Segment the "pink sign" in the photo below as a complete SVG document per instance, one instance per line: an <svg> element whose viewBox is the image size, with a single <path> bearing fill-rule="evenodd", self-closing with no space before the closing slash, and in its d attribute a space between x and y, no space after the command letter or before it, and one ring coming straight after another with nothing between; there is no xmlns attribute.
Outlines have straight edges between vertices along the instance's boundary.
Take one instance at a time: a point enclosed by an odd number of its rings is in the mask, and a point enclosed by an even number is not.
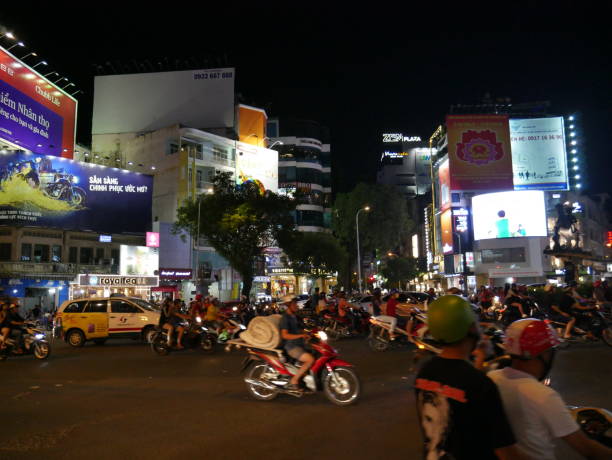
<svg viewBox="0 0 612 460"><path fill-rule="evenodd" d="M149 247L153 247L157 248L160 246L160 242L159 233L155 232L146 232L146 246Z"/></svg>

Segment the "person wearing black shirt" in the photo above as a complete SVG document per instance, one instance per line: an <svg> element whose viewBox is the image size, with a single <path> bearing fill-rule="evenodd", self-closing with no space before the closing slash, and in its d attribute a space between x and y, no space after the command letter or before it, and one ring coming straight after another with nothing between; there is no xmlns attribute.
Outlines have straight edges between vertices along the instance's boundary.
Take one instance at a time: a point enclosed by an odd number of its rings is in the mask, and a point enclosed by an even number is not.
<svg viewBox="0 0 612 460"><path fill-rule="evenodd" d="M483 373L479 371L468 361L480 341L480 334L476 317L467 301L459 296L447 295L432 302L428 310L428 321L430 334L442 344L442 352L425 364L418 374L415 383L417 410L423 435L426 460L449 459L459 460L466 459L522 459L526 458L516 445L516 441L508 420L496 385Z"/></svg>
<svg viewBox="0 0 612 460"><path fill-rule="evenodd" d="M18 346L17 353L22 353L23 351L21 347L22 343L22 339L23 331L21 327L24 324L25 320L19 315L18 311L19 305L12 303L10 307L8 318L9 327L11 328L10 334L14 336L17 342Z"/></svg>
<svg viewBox="0 0 612 460"><path fill-rule="evenodd" d="M506 326L515 321L522 318L526 317L524 310L524 306L523 301L519 295L514 291L510 288L504 301L505 308L503 314L503 322Z"/></svg>

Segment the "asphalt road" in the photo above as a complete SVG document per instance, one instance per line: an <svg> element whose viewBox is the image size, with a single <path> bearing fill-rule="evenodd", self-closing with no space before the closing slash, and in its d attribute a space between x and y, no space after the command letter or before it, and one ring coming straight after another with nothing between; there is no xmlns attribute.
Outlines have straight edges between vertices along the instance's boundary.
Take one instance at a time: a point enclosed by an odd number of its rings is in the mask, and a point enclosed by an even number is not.
<svg viewBox="0 0 612 460"><path fill-rule="evenodd" d="M107 342L102 348L89 343L83 349L75 349L56 341L49 361L40 362L31 357L14 358L0 363L0 396L1 400L0 459L139 459L143 458L282 459L368 459L384 457L391 459L421 459L421 439L415 414L412 387L413 376L408 372L410 351L401 348L380 354L370 351L364 340L348 340L337 343L343 358L356 365L363 387L362 399L352 407L336 407L319 394L297 398L282 396L271 402L257 402L248 396L240 372L244 352L224 353L221 348L215 355L204 355L194 351L178 352L166 357L158 357L147 346L130 341ZM612 348L597 343L573 346L559 354L552 377L554 386L569 404L593 405L612 408L609 378L612 373ZM559 458L573 458L561 451Z"/></svg>

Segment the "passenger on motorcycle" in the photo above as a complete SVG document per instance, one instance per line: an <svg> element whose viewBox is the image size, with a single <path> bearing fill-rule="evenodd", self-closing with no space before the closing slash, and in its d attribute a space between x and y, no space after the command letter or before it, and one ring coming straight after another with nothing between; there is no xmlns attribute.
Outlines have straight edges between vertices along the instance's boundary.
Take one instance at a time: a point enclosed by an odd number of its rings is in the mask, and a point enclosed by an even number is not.
<svg viewBox="0 0 612 460"><path fill-rule="evenodd" d="M381 315L381 309L382 301L381 292L380 288L376 288L374 291L372 299L372 310L373 316L377 316Z"/></svg>
<svg viewBox="0 0 612 460"><path fill-rule="evenodd" d="M517 447L515 438L505 413L498 389L492 381L469 362L470 355L477 349L481 336L477 319L469 302L463 298L455 295L445 295L432 302L428 309L428 325L430 334L442 345L442 352L424 365L416 377L415 386L417 411L425 443L425 459L453 458L460 459L521 459L526 458Z"/></svg>
<svg viewBox="0 0 612 460"><path fill-rule="evenodd" d="M184 348L181 342L185 329L182 324L185 320L189 320L191 316L181 313L181 299L176 299L170 303L167 312L167 323L163 327L168 330L168 344L171 345L172 341L172 332L173 330L178 332L177 343L176 348L180 349Z"/></svg>
<svg viewBox="0 0 612 460"><path fill-rule="evenodd" d="M399 298L399 293L397 290L393 290L389 298L386 303L385 310L385 315L391 327L389 335L391 340L395 339L396 335L394 332L397 325L398 320L397 311L397 306L399 303L398 296Z"/></svg>
<svg viewBox="0 0 612 460"><path fill-rule="evenodd" d="M552 298L550 307L551 317L553 321L562 323L566 325L564 333L564 339L568 339L571 338L571 332L576 322L576 316L575 318L573 307L576 301L570 294L570 290L566 288L558 301Z"/></svg>
<svg viewBox="0 0 612 460"><path fill-rule="evenodd" d="M524 319L512 323L506 331L505 349L512 356L512 366L491 372L487 375L494 381L499 389L505 408L520 449L532 458L547 460L554 460L554 439L562 439L577 452L590 459L612 459L612 450L588 438L579 427L570 414L565 403L556 391L539 382L546 378L552 368L556 347L559 341L555 331L543 321L535 319Z"/></svg>
<svg viewBox="0 0 612 460"><path fill-rule="evenodd" d="M26 321L19 315L18 311L19 305L15 303L11 303L9 307L9 311L7 320L9 325L10 331L9 335L13 336L15 338L17 345L17 349L15 352L18 354L23 353L22 346L23 331L22 327Z"/></svg>
<svg viewBox="0 0 612 460"><path fill-rule="evenodd" d="M303 363L296 373L290 380L288 389L299 389L298 385L302 377L310 368L314 362L314 356L306 351L304 339L308 338L307 334L301 332L296 314L298 310L297 298L293 298L287 303L287 308L282 317L280 323L281 337L283 340L283 347L289 356Z"/></svg>
<svg viewBox="0 0 612 460"><path fill-rule="evenodd" d="M189 313L190 317L194 320L198 317L202 317L205 313L205 309L202 294L197 294L194 301L190 303Z"/></svg>
<svg viewBox="0 0 612 460"><path fill-rule="evenodd" d="M520 296L516 291L511 289L507 292L506 298L504 302L505 307L502 311L502 320L505 325L508 325L513 322L519 319L524 318L528 315L525 314L523 300Z"/></svg>
<svg viewBox="0 0 612 460"><path fill-rule="evenodd" d="M0 311L0 349L6 348L6 340L8 337L11 330L9 318L9 313L10 303L6 302L2 304Z"/></svg>

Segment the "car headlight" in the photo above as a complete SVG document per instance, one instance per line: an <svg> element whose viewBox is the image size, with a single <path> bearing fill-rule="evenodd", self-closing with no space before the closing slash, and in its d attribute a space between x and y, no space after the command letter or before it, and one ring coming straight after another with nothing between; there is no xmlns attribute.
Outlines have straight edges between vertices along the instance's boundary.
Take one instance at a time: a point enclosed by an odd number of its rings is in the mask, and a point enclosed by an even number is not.
<svg viewBox="0 0 612 460"><path fill-rule="evenodd" d="M320 330L317 334L318 338L322 341L327 341L328 337L326 333L327 332L321 331Z"/></svg>
<svg viewBox="0 0 612 460"><path fill-rule="evenodd" d="M35 334L34 337L35 339L40 340L46 337L44 336L46 335L39 333L37 334Z"/></svg>

